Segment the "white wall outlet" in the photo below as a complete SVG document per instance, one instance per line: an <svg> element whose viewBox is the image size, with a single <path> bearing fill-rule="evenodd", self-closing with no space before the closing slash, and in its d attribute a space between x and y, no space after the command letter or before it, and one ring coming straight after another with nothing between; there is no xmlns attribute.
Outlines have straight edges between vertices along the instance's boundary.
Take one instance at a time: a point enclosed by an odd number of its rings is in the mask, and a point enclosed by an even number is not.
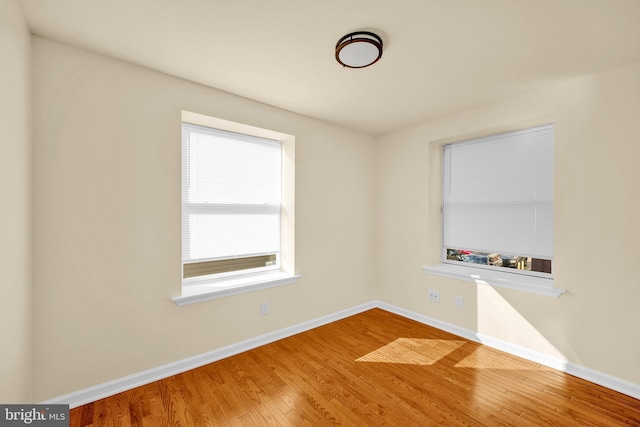
<svg viewBox="0 0 640 427"><path fill-rule="evenodd" d="M455 296L455 308L459 309L463 309L464 300L462 296Z"/></svg>
<svg viewBox="0 0 640 427"><path fill-rule="evenodd" d="M428 292L428 296L430 301L437 303L441 302L440 301L440 294L438 290L429 289Z"/></svg>
<svg viewBox="0 0 640 427"><path fill-rule="evenodd" d="M265 316L265 315L269 314L269 302L267 301L262 301L261 304L261 316Z"/></svg>

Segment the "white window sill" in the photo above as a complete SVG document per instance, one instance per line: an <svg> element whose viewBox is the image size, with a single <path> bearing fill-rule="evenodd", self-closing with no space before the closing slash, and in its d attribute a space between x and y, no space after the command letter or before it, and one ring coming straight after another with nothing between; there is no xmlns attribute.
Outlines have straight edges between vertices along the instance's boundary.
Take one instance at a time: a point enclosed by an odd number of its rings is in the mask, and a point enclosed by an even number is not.
<svg viewBox="0 0 640 427"><path fill-rule="evenodd" d="M264 273L238 276L191 284L182 286L182 296L172 298L173 302L180 306L254 291L293 283L297 281L301 276L278 271L274 271Z"/></svg>
<svg viewBox="0 0 640 427"><path fill-rule="evenodd" d="M442 263L432 266L423 266L422 268L426 273L441 276L474 282L480 284L522 291L542 295L553 297L558 297L567 290L559 288L554 287L554 283L552 278L543 278L514 273L505 272L491 271L485 269L447 264Z"/></svg>

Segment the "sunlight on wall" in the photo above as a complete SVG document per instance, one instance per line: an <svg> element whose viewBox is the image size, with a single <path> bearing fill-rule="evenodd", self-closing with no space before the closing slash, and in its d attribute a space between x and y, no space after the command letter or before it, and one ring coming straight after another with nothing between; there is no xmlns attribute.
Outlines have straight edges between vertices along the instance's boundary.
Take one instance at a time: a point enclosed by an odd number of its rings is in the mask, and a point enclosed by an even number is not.
<svg viewBox="0 0 640 427"><path fill-rule="evenodd" d="M480 285L477 289L477 329L479 334L484 335L538 352L565 361L566 357L556 348L506 300L500 294L496 289L490 286Z"/></svg>

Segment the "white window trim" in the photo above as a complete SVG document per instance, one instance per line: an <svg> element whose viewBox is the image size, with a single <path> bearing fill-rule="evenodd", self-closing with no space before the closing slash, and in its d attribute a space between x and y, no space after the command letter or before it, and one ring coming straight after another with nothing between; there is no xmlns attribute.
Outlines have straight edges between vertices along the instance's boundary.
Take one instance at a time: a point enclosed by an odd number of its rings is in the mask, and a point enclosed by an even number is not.
<svg viewBox="0 0 640 427"><path fill-rule="evenodd" d="M295 238L294 234L295 208L295 137L290 135L212 117L183 110L181 121L198 125L269 139L281 141L284 156L287 160L282 166L282 186L283 184L281 225L280 269L246 274L240 274L230 277L206 278L195 283L190 280L182 280L181 295L170 299L177 305L181 306L250 292L294 283L302 276L295 273Z"/></svg>
<svg viewBox="0 0 640 427"><path fill-rule="evenodd" d="M263 289L295 283L302 276L279 271L271 271L256 274L238 275L237 276L198 282L187 286L183 286L181 296L172 298L173 302L180 306L251 292Z"/></svg>
<svg viewBox="0 0 640 427"><path fill-rule="evenodd" d="M431 266L422 266L423 271L428 274L468 281L478 284L515 290L541 295L553 297L558 297L567 291L565 289L554 287L554 282L553 278L546 278L508 272L505 272L459 265L441 263Z"/></svg>

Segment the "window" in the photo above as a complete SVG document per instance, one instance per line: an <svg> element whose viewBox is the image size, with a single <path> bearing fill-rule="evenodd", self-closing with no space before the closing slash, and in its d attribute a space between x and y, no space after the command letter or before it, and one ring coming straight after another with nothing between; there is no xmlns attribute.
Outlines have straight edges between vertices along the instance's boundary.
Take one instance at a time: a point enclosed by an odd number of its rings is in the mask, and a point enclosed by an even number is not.
<svg viewBox="0 0 640 427"><path fill-rule="evenodd" d="M226 276L233 274L279 269L280 236L281 174L281 149L280 142L184 123L182 127L182 155L183 159L182 196L183 209L182 234L183 278L188 281Z"/></svg>
<svg viewBox="0 0 640 427"><path fill-rule="evenodd" d="M474 270L473 274L462 273L474 278L480 277L477 272L486 277L500 277L500 281L523 281L516 276L534 276L530 280L540 285L552 286L553 282L536 279L552 279L553 241L553 124L495 135L450 144L443 146L443 229L442 266L424 270L438 274L443 271L463 271L455 268L462 267ZM458 266L447 270L447 265ZM505 276L501 273L517 273Z"/></svg>
<svg viewBox="0 0 640 427"><path fill-rule="evenodd" d="M171 299L180 306L293 283L302 276L295 274L295 136L187 111L182 111L182 278L181 295Z"/></svg>

